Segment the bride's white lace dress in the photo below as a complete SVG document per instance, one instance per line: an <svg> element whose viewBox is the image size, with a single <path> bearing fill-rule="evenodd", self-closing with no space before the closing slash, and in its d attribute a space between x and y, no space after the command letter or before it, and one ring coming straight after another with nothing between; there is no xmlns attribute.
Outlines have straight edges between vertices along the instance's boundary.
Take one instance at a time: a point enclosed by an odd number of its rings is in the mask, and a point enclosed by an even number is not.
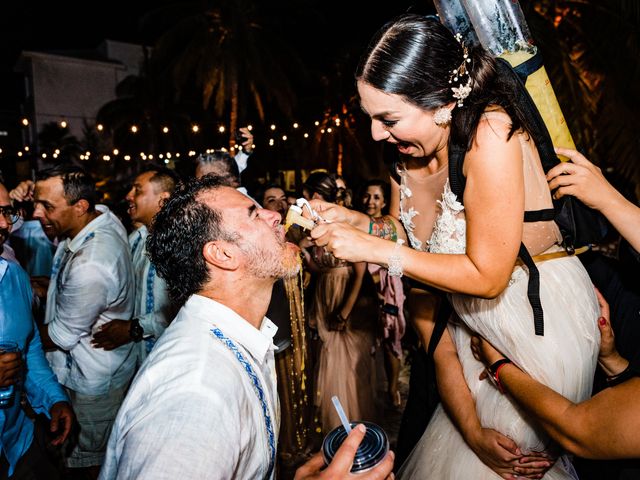
<svg viewBox="0 0 640 480"><path fill-rule="evenodd" d="M449 325L449 331L456 346L466 381L474 399L481 425L498 431L514 440L524 452L545 450L550 444L550 438L505 395L501 394L490 382L478 380L484 366L473 358L470 347L470 331L479 333L530 375L576 403L590 396L599 343L599 332L596 323L599 311L592 284L580 261L573 256L537 263L540 274L540 296L544 311L544 336L535 336L532 311L527 298L528 271L524 267L516 266L506 290L495 299L484 299L461 294L451 294L450 299L460 321ZM501 478L482 463L465 442L440 405L436 411L424 435L400 470L399 479L496 479ZM464 254L466 245L464 209L451 191L447 182L440 202L441 212L437 219L427 248L431 253ZM537 199L547 189L536 152L526 139L522 139L523 149L527 150L524 161L527 210L533 209L532 192L538 191ZM526 225L524 241L532 254L549 239L543 228ZM544 479L572 479L565 463L557 462ZM401 188L401 203L406 207Z"/></svg>

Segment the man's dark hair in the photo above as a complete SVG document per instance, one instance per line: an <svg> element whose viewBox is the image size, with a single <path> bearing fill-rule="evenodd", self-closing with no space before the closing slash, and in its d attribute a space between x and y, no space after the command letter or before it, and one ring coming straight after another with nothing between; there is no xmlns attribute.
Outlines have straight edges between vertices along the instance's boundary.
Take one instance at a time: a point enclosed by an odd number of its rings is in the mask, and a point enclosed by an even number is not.
<svg viewBox="0 0 640 480"><path fill-rule="evenodd" d="M92 176L81 168L76 166L62 164L40 171L36 177L36 181L43 181L55 177L61 177L62 181L65 199L69 205L73 205L83 199L87 201L89 205L88 211L93 212L98 199L98 194L95 187L95 182Z"/></svg>
<svg viewBox="0 0 640 480"><path fill-rule="evenodd" d="M191 295L200 291L209 278L209 273L202 253L204 245L208 242L217 240L236 241L237 236L224 230L222 222L222 213L206 205L198 198L203 192L227 186L224 178L206 174L199 180L193 179L180 184L153 219L147 242L147 249L151 261L155 266L159 275L166 281L169 294L178 305L182 305Z"/></svg>
<svg viewBox="0 0 640 480"><path fill-rule="evenodd" d="M226 185L236 187L240 186L240 172L236 161L228 152L221 150L215 150L212 152L198 155L195 161L197 166L206 167L211 166L215 166L220 173L215 175L223 177L226 181Z"/></svg>
<svg viewBox="0 0 640 480"><path fill-rule="evenodd" d="M175 190L181 179L178 173L166 167L153 165L143 169L142 173L151 172L155 173L150 177L150 181L159 186L162 192L166 192L172 194Z"/></svg>

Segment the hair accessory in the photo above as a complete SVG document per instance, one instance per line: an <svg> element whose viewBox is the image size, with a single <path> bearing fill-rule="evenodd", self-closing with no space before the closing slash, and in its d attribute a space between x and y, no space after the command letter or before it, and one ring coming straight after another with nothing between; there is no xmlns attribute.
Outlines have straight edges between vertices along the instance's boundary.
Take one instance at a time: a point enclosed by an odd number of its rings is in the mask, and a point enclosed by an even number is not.
<svg viewBox="0 0 640 480"><path fill-rule="evenodd" d="M433 115L433 119L435 124L443 127L447 125L451 122L452 115L450 109L445 107L439 107Z"/></svg>
<svg viewBox="0 0 640 480"><path fill-rule="evenodd" d="M463 41L461 33L456 33L455 38L461 46L463 50L463 59L461 64L456 69L452 70L449 80L449 84L460 82L458 87L452 87L453 97L457 99L457 106L462 108L464 99L468 97L472 89L471 87L472 81L466 64L472 62L468 54L468 50ZM467 79L465 84L462 83L463 79L466 75Z"/></svg>
<svg viewBox="0 0 640 480"><path fill-rule="evenodd" d="M402 277L403 275L402 259L399 253L400 247L404 244L404 240L398 239L396 242L394 249L392 253L388 259L388 275L394 277Z"/></svg>

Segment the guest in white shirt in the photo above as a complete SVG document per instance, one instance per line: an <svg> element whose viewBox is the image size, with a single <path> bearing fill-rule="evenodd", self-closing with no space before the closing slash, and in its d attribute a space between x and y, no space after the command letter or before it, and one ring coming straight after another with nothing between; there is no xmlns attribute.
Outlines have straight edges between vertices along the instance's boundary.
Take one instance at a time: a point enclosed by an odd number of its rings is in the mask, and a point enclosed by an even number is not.
<svg viewBox="0 0 640 480"><path fill-rule="evenodd" d="M92 334L103 324L117 318L130 318L133 312L134 300L134 282L126 231L115 215L102 205L96 205L96 193L93 179L81 169L70 166L58 166L40 173L35 184L34 201L35 206L34 217L40 221L46 234L62 239L54 257L52 274L48 290L44 327L40 330L43 346L48 350L47 357L60 383L66 387L80 426L78 441L66 462L69 468L84 468L88 476L96 477L102 462L111 426L135 368L136 354L131 343L109 351L93 348L90 343Z"/></svg>
<svg viewBox="0 0 640 480"><path fill-rule="evenodd" d="M109 442L106 460L100 475L100 479L273 479L280 419L275 376L273 336L276 328L265 316L275 279L295 275L299 268L297 247L286 242L278 213L263 209L233 188L224 185L224 179L206 174L201 180L193 180L178 188L155 218L148 242L148 250L173 299L184 306L159 340L137 375L118 414ZM363 434L357 429L337 460L321 473L322 460L316 457L299 471L297 478L347 478L356 448ZM392 469L393 455L389 456L376 468L358 479L384 479Z"/></svg>
<svg viewBox="0 0 640 480"><path fill-rule="evenodd" d="M147 256L146 243L149 228L155 214L160 210L161 206L175 189L179 179L175 172L167 168L153 166L137 176L126 198L129 203L128 211L132 221L142 225L129 235L129 244L131 249L136 289L134 319L117 319L103 325L94 335L92 344L96 348L111 350L132 341L138 344L139 364L144 360L177 311L169 298L165 282L157 273L156 269Z"/></svg>

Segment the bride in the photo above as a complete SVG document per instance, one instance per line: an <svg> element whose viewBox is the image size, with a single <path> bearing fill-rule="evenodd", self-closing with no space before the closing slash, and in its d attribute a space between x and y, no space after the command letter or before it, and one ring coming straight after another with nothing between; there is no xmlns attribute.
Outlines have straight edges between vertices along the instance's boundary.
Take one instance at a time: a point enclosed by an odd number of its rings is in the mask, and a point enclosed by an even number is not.
<svg viewBox="0 0 640 480"><path fill-rule="evenodd" d="M553 452L556 448L540 428L497 389L478 378L484 367L471 355L470 334L479 333L530 375L577 403L589 397L600 339L597 327L598 303L588 276L576 257L544 258L547 252L561 252L559 232L554 222L523 223L524 211L551 208L551 198L535 145L528 134L528 124L496 70L495 60L480 47L468 49L436 20L408 13L385 25L372 40L355 74L363 111L370 116L372 139L395 144L402 159L393 168L391 215L382 220L322 202L311 203L326 221L310 232L318 245L327 247L338 259L372 262L448 293L456 314L435 352L436 374L444 406L437 409L424 435L400 471L401 478L508 478L514 474L547 479L572 478L569 461L552 462L543 452ZM544 336L535 335L532 310L528 298L528 270L517 260L521 241L537 260L540 279L540 297L544 313ZM468 145L463 168L466 183L463 205L449 187L447 170L449 142ZM434 325L418 325L425 346ZM366 232L384 232L383 239ZM408 244L390 241L406 237Z"/></svg>

